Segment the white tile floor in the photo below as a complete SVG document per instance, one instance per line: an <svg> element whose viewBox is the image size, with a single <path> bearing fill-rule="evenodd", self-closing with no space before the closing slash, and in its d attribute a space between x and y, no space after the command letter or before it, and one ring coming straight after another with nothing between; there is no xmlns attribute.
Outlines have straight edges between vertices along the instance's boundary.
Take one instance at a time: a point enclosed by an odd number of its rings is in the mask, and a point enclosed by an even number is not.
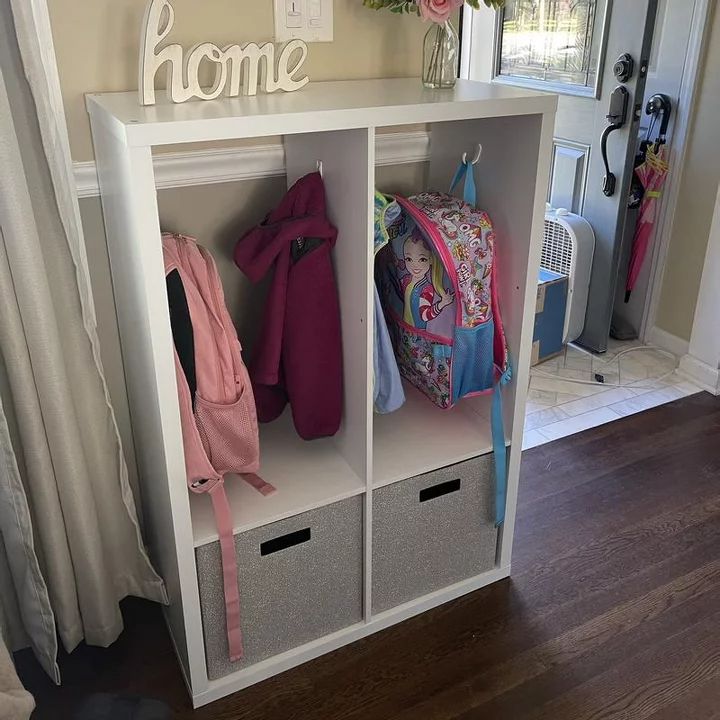
<svg viewBox="0 0 720 720"><path fill-rule="evenodd" d="M638 342L619 342L611 339L607 353L601 356L591 356L570 345L563 354L532 368L527 405L523 448L528 449L698 392L701 390L674 372L677 362L662 353L650 348L617 355L631 348L640 346ZM595 380L596 373L602 375L604 384ZM579 384L578 379L593 384Z"/></svg>

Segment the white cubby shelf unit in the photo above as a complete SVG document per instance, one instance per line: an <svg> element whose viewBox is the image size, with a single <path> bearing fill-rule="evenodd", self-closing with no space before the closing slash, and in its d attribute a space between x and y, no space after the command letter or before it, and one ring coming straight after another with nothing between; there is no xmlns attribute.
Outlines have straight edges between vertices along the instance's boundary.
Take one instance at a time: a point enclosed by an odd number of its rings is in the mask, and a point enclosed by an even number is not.
<svg viewBox="0 0 720 720"><path fill-rule="evenodd" d="M149 550L168 587L167 621L194 704L200 706L509 575L539 262L556 100L552 96L461 80L453 90L429 91L416 78L311 83L300 92L140 107L136 93L91 94L88 99L139 470ZM226 480L237 534L259 532L273 522L284 526L296 516L358 506L361 510L358 620L214 679L209 678L198 566L199 550L218 539L209 498L190 495L187 489L152 157L152 147L198 142L214 142L279 135L283 138L288 186L322 162L330 219L340 230L333 256L340 298L344 363L344 411L341 429L335 437L305 443L296 436L288 413L261 429L261 475L279 489L275 495L265 498L238 479ZM509 449L509 474L506 521L493 540L494 566L380 612L373 612L373 561L386 551L373 547L373 498L414 477L491 453L490 396L467 399L451 410L441 411L410 387L405 407L387 417L374 414L372 397L373 317L373 209L375 129L412 123L427 123L431 139L428 186L445 190L462 155L481 143L484 151L477 173L478 197L495 224L500 305L514 368L514 380L504 391L504 416ZM246 638L254 628L244 627Z"/></svg>

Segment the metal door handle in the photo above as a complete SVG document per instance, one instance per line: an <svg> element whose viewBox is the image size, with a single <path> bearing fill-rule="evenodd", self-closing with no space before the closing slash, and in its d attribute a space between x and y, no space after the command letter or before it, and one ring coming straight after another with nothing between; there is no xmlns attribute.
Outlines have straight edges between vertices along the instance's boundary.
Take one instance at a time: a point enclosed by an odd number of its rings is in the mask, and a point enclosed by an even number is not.
<svg viewBox="0 0 720 720"><path fill-rule="evenodd" d="M611 94L609 111L607 115L608 125L603 132L601 138L601 152L605 169L605 176L603 180L603 192L605 196L610 197L614 195L616 184L616 176L610 170L607 151L607 143L610 133L623 127L626 123L629 100L629 93L625 87L621 86L617 86Z"/></svg>
<svg viewBox="0 0 720 720"><path fill-rule="evenodd" d="M619 129L621 126L617 124L611 124L606 127L601 137L601 151L605 169L605 175L603 179L603 193L608 197L614 195L616 184L616 176L610 170L607 152L607 141L610 134L615 130Z"/></svg>

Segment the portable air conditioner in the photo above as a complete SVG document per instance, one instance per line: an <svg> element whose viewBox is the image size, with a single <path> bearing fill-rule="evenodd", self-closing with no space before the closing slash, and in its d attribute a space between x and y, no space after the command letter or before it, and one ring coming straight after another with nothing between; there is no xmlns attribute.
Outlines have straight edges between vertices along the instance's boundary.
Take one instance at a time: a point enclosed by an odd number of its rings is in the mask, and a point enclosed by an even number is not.
<svg viewBox="0 0 720 720"><path fill-rule="evenodd" d="M548 206L545 217L541 267L568 276L568 296L563 338L564 343L572 342L580 336L584 327L595 242L594 232L590 224L582 217L562 208L555 210Z"/></svg>

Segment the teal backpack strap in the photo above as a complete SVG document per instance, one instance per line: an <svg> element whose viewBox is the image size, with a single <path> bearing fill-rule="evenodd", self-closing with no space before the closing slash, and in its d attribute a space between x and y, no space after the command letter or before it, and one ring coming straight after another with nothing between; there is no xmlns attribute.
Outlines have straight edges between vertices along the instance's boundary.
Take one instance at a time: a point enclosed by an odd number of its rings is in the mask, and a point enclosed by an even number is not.
<svg viewBox="0 0 720 720"><path fill-rule="evenodd" d="M495 467L495 523L498 527L504 522L505 516L507 488L507 451L505 442L504 421L502 405L502 386L508 384L512 378L512 373L509 365L494 384L491 415L491 426ZM451 183L450 195L464 178L463 197L464 202L477 208L477 197L473 166L469 161L463 161L459 165Z"/></svg>
<svg viewBox="0 0 720 720"><path fill-rule="evenodd" d="M509 366L494 385L491 415L491 424L496 481L495 488L495 523L498 527L504 522L505 516L507 488L507 451L505 442L504 421L502 403L502 387L510 382L512 378L512 373Z"/></svg>
<svg viewBox="0 0 720 720"><path fill-rule="evenodd" d="M452 180L449 192L451 195L459 183L464 177L463 201L475 208L477 200L476 195L476 188L473 167L471 163L467 162L461 162Z"/></svg>

